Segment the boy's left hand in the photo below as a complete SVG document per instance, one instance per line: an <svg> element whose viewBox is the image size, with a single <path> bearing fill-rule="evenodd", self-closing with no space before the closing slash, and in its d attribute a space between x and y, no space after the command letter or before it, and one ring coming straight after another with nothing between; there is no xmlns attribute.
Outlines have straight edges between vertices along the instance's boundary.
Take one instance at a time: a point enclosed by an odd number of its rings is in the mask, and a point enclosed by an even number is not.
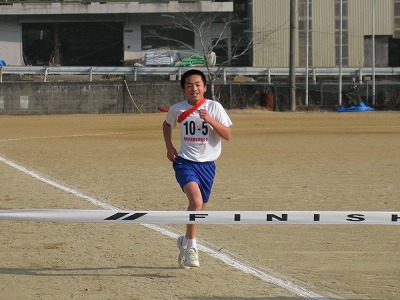
<svg viewBox="0 0 400 300"><path fill-rule="evenodd" d="M206 109L200 109L199 111L199 115L201 119L202 119L207 123L213 118L211 117Z"/></svg>

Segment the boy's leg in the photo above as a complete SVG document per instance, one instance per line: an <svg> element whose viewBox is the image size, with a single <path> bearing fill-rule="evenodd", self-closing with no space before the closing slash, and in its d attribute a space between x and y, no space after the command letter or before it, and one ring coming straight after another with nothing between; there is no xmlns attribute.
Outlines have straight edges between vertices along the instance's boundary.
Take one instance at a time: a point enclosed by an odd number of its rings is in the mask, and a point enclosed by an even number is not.
<svg viewBox="0 0 400 300"><path fill-rule="evenodd" d="M189 202L187 211L200 211L206 209L206 203L203 203L203 200L199 186L196 182L190 182L183 187L184 191L187 196ZM184 264L188 267L198 267L199 265L198 256L198 252L197 247L192 247L189 242L185 255L185 260ZM187 224L185 237L189 240L195 240L199 226L199 224Z"/></svg>
<svg viewBox="0 0 400 300"><path fill-rule="evenodd" d="M184 186L183 189L185 193L187 196L189 202L187 211L200 211L205 210L206 207L206 203L203 203L203 201L200 189L197 183L195 182L190 182ZM188 239L194 239L196 236L199 225L197 224L187 224L186 237Z"/></svg>

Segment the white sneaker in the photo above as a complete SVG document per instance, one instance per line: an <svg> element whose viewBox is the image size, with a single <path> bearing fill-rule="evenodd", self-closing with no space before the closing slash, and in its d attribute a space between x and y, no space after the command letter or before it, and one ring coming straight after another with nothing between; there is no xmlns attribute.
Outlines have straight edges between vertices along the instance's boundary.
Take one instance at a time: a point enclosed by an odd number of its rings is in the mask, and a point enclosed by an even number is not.
<svg viewBox="0 0 400 300"><path fill-rule="evenodd" d="M184 255L184 266L189 267L200 267L198 255L198 251L197 249L192 247L185 250Z"/></svg>
<svg viewBox="0 0 400 300"><path fill-rule="evenodd" d="M185 236L180 236L177 240L177 244L180 252L178 258L178 263L180 267L181 268L185 269L189 269L190 267L184 265L185 257L185 248L183 248L182 244L184 237Z"/></svg>

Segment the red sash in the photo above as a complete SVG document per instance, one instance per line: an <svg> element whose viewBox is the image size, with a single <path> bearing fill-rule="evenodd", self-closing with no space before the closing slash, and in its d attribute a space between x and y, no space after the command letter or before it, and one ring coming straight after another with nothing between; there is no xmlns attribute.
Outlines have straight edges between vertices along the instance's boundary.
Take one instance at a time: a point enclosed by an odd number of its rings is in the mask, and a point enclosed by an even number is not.
<svg viewBox="0 0 400 300"><path fill-rule="evenodd" d="M201 101L191 108L181 113L178 117L177 122L180 123L184 120L189 116L202 105L205 103L206 99L207 98L203 98Z"/></svg>

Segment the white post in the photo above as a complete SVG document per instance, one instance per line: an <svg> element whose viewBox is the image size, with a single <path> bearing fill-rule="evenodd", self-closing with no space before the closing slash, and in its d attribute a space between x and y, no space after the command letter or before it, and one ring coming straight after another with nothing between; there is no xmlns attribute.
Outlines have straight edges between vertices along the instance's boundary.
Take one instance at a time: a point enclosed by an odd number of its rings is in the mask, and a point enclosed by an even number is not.
<svg viewBox="0 0 400 300"><path fill-rule="evenodd" d="M310 0L307 0L307 4L306 31L306 76L305 101L305 105L308 106L309 102L309 78L309 34L310 26L309 28L310 16Z"/></svg>
<svg viewBox="0 0 400 300"><path fill-rule="evenodd" d="M375 105L376 92L375 73L375 62L376 58L375 45L375 0L372 0L372 104Z"/></svg>
<svg viewBox="0 0 400 300"><path fill-rule="evenodd" d="M91 66L89 69L89 81L92 82L93 80L93 70Z"/></svg>
<svg viewBox="0 0 400 300"><path fill-rule="evenodd" d="M340 36L339 63L339 105L342 105L342 52L343 34L343 2L344 1L340 0Z"/></svg>

